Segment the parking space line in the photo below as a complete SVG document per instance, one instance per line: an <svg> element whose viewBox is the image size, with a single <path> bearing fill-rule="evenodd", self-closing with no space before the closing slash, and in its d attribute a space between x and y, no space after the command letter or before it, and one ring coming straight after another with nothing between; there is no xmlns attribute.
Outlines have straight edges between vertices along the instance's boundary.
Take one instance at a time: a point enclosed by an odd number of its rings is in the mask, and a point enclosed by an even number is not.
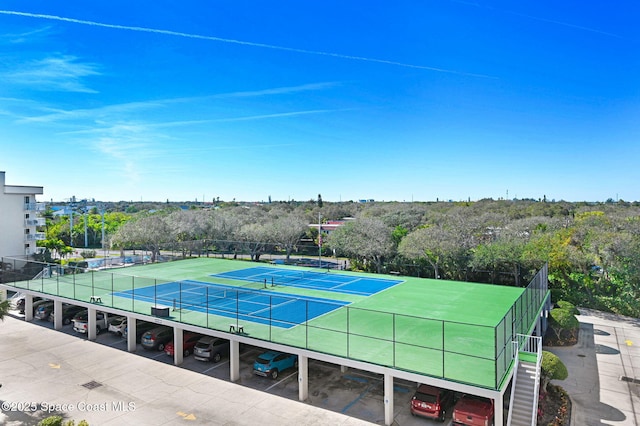
<svg viewBox="0 0 640 426"><path fill-rule="evenodd" d="M277 382L265 389L265 391L268 391L285 381L294 376L298 374L297 371L290 374L290 375Z"/></svg>
<svg viewBox="0 0 640 426"><path fill-rule="evenodd" d="M221 366L229 363L229 361L224 361L226 362L222 362L216 363L211 367L203 371L202 372L202 373L206 373L211 370L221 367Z"/></svg>
<svg viewBox="0 0 640 426"><path fill-rule="evenodd" d="M376 386L376 383L372 383L357 397L351 402L344 407L342 411L341 409L341 414L344 414L358 402L367 394L368 394L371 389L375 386Z"/></svg>

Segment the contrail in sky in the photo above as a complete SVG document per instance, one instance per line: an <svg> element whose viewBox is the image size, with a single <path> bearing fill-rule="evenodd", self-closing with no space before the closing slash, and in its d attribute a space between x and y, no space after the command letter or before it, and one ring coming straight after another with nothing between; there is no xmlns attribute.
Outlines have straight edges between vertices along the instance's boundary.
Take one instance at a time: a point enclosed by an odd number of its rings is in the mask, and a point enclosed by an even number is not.
<svg viewBox="0 0 640 426"><path fill-rule="evenodd" d="M0 10L0 14L11 15L67 22L78 24L131 31L146 32L181 37L221 42L263 48L307 54L327 56L337 58L370 62L378 63L409 68L419 69L483 78L497 78L491 76L444 69L433 67L403 63L394 61L341 54L295 48L238 40L194 34L151 28L101 23L97 22L44 14L38 14L23 12Z"/></svg>

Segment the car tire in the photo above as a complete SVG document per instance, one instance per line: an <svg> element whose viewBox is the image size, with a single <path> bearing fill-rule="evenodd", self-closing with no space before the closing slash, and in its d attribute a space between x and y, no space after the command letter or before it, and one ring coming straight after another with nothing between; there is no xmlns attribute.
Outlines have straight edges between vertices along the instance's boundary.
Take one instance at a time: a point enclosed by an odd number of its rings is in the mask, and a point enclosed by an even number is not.
<svg viewBox="0 0 640 426"><path fill-rule="evenodd" d="M158 351L163 351L165 347L164 343L159 343L158 347Z"/></svg>
<svg viewBox="0 0 640 426"><path fill-rule="evenodd" d="M96 326L96 334L98 335L102 333L102 330L100 326Z"/></svg>
<svg viewBox="0 0 640 426"><path fill-rule="evenodd" d="M277 369L273 369L270 374L271 379L275 380L276 379L278 378L279 373Z"/></svg>
<svg viewBox="0 0 640 426"><path fill-rule="evenodd" d="M190 351L187 349L185 349L183 353L183 356L186 357L190 355Z"/></svg>
<svg viewBox="0 0 640 426"><path fill-rule="evenodd" d="M221 359L222 358L220 353L215 353L213 356L212 360L214 363L218 363Z"/></svg>

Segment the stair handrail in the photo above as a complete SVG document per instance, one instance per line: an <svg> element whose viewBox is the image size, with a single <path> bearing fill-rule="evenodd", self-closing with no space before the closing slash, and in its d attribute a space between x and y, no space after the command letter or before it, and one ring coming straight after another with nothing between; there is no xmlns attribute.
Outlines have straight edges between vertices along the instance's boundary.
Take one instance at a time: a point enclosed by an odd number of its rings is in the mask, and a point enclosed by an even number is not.
<svg viewBox="0 0 640 426"><path fill-rule="evenodd" d="M519 361L519 343L517 339L512 341L513 351L513 363L514 373L512 376L512 383L508 415L507 426L511 424L513 409L513 405L515 397L515 390L517 378L517 372Z"/></svg>
<svg viewBox="0 0 640 426"><path fill-rule="evenodd" d="M516 338L512 341L514 353L513 357L514 363L514 370L511 392L507 424L510 425L512 420L513 407L517 377L517 372L519 365L519 353L523 352L535 354L536 358L536 364L534 388L534 394L532 411L531 424L533 426L537 424L537 416L539 393L540 375L540 371L542 356L542 338L539 336L516 334Z"/></svg>

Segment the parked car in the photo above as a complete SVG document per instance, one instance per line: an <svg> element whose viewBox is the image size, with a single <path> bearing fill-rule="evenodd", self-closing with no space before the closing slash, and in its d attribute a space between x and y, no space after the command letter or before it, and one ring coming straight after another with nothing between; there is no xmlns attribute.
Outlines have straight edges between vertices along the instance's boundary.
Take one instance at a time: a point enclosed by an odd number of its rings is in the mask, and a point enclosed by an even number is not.
<svg viewBox="0 0 640 426"><path fill-rule="evenodd" d="M183 334L183 356L189 356L193 351L196 344L202 336L201 334L185 331ZM174 348L174 341L172 340L165 345L164 350L167 355L173 356L175 351Z"/></svg>
<svg viewBox="0 0 640 426"><path fill-rule="evenodd" d="M162 326L156 326L156 327L144 333L141 338L140 342L143 348L149 350L154 350L163 351L166 344L172 340L174 332L172 327Z"/></svg>
<svg viewBox="0 0 640 426"><path fill-rule="evenodd" d="M19 311L20 315L25 313L25 306L26 296L22 293L17 293L14 296L11 300L12 308L15 310ZM32 299L33 303L43 300L41 297L34 296Z"/></svg>
<svg viewBox="0 0 640 426"><path fill-rule="evenodd" d="M201 361L206 361L219 362L223 356L227 356L229 354L230 344L228 340L209 336L204 336L199 339L194 348L194 359Z"/></svg>
<svg viewBox="0 0 640 426"><path fill-rule="evenodd" d="M108 327L108 331L117 334L121 336L125 336L125 330L127 327L127 318L123 316L121 317L116 317L111 320Z"/></svg>
<svg viewBox="0 0 640 426"><path fill-rule="evenodd" d="M277 378L280 372L290 368L298 366L298 357L295 355L273 351L267 351L267 352L260 354L255 361L253 368L254 374L275 379Z"/></svg>
<svg viewBox="0 0 640 426"><path fill-rule="evenodd" d="M33 310L34 317L37 312L37 309L41 306L46 304L50 304L53 305L53 301L46 299L40 299L42 300L34 301L32 306Z"/></svg>
<svg viewBox="0 0 640 426"><path fill-rule="evenodd" d="M453 421L452 425L457 426L489 426L493 425L494 412L494 408L492 400L470 395L465 395L456 403L453 412Z"/></svg>
<svg viewBox="0 0 640 426"><path fill-rule="evenodd" d="M107 330L111 321L122 318L123 317L117 316L109 317L108 313L102 312L96 312L96 333L99 334L103 331ZM81 333L87 333L88 329L88 311L84 310L76 315L73 319L74 326L73 327L74 330Z"/></svg>
<svg viewBox="0 0 640 426"><path fill-rule="evenodd" d="M54 302L49 300L45 302L40 304L35 308L35 312L34 316L36 319L43 320L48 320L49 317L53 311L54 307Z"/></svg>
<svg viewBox="0 0 640 426"><path fill-rule="evenodd" d="M62 309L62 324L67 325L71 323L73 318L79 313L86 309L82 307L69 304L63 304ZM51 322L55 320L53 311L49 316L48 320Z"/></svg>
<svg viewBox="0 0 640 426"><path fill-rule="evenodd" d="M157 326L157 324L143 321L137 319L136 328L136 342L140 342L142 337L146 332L151 330ZM127 338L128 332L128 327L126 324L123 331L123 337Z"/></svg>
<svg viewBox="0 0 640 426"><path fill-rule="evenodd" d="M423 384L419 385L410 402L410 410L412 415L425 417L438 420L444 422L447 411L453 406L454 400L454 392L429 385Z"/></svg>

